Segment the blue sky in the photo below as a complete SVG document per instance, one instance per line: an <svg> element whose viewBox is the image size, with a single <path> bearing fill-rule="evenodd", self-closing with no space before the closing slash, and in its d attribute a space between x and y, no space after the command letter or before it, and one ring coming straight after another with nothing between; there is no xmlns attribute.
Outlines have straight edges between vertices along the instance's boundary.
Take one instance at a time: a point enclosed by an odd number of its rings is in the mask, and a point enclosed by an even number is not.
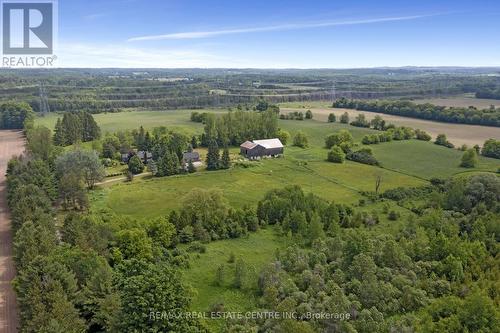
<svg viewBox="0 0 500 333"><path fill-rule="evenodd" d="M58 49L59 67L162 67L317 68L348 68L392 66L500 66L500 3L496 1L427 0L413 1L363 1L359 0L349 1L277 1L152 0L59 0L59 45Z"/></svg>

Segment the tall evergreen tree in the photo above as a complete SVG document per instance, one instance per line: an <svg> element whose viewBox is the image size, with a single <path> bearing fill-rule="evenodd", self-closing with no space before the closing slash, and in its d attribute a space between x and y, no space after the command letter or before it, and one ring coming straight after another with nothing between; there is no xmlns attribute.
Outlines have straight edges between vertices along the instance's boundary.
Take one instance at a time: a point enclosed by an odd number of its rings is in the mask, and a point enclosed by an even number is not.
<svg viewBox="0 0 500 333"><path fill-rule="evenodd" d="M220 155L219 148L216 141L213 139L209 142L208 149L207 157L206 161L207 165L207 170L215 170L219 169L220 163Z"/></svg>
<svg viewBox="0 0 500 333"><path fill-rule="evenodd" d="M63 115L62 124L63 130L66 136L65 144L70 145L82 140L83 134L83 128L80 119L76 114L67 112Z"/></svg>
<svg viewBox="0 0 500 333"><path fill-rule="evenodd" d="M220 167L223 169L229 169L231 166L231 162L229 153L229 149L226 147L225 147L222 154L221 163Z"/></svg>
<svg viewBox="0 0 500 333"><path fill-rule="evenodd" d="M82 131L82 135L81 140L84 142L88 142L100 138L100 129L93 117L89 112L83 112L78 114L81 122Z"/></svg>
<svg viewBox="0 0 500 333"><path fill-rule="evenodd" d="M62 146L66 145L67 139L66 140L66 135L60 118L58 118L55 127L54 137L53 140L55 145Z"/></svg>

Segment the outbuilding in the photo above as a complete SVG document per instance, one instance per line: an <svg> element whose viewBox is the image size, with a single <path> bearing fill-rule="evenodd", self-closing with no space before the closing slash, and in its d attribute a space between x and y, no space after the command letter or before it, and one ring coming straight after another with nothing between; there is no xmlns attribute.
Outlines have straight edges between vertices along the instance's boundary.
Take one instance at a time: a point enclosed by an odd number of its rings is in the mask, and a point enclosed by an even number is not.
<svg viewBox="0 0 500 333"><path fill-rule="evenodd" d="M255 159L265 157L276 157L282 155L284 152L284 146L278 138L272 138L274 139L257 140L251 141L247 141L240 145L240 153L244 156L250 159Z"/></svg>

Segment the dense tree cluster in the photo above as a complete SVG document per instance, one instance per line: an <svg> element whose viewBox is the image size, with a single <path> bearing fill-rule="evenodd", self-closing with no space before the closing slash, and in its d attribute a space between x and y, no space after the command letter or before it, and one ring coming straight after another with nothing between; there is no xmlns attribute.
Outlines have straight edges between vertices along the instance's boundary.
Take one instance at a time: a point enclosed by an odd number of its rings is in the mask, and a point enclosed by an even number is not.
<svg viewBox="0 0 500 333"><path fill-rule="evenodd" d="M356 110L382 113L424 119L446 122L493 126L500 126L500 110L496 109L478 109L473 107L465 108L450 107L438 106L430 104L416 104L410 101L396 100L351 100L344 98L336 100L333 104L333 107L340 108L356 109Z"/></svg>
<svg viewBox="0 0 500 333"><path fill-rule="evenodd" d="M195 240L205 242L221 239L241 237L251 231L255 231L259 228L259 223L253 210L247 207L240 210L235 210L229 207L222 195L220 191L213 190L193 189L186 196L183 200L182 208L178 211L173 211L169 217L169 221L174 225L177 232L177 241L183 243L187 243Z"/></svg>
<svg viewBox="0 0 500 333"><path fill-rule="evenodd" d="M54 135L54 144L61 146L65 146L74 144L78 142L89 142L100 138L101 132L99 127L91 114L87 112L65 112L62 119L58 118L55 126Z"/></svg>
<svg viewBox="0 0 500 333"><path fill-rule="evenodd" d="M226 146L238 146L242 143L248 140L276 138L278 131L278 122L277 113L271 110L260 112L247 112L238 110L236 111L231 111L222 115L218 116L209 113L205 120L205 126L201 141L202 145L207 146L211 140L215 140L220 147Z"/></svg>
<svg viewBox="0 0 500 333"><path fill-rule="evenodd" d="M75 151L57 157L54 170L48 161L30 156L22 156L9 161L7 178L8 204L11 209L14 231L14 252L17 275L14 285L18 300L22 332L107 332L146 331L207 332L195 318L181 318L181 314L189 310L190 296L189 290L181 283L178 267L187 263L185 255L180 251L171 249L176 239L176 228L166 220L161 218L143 222L124 220L110 213L102 212L98 215L85 215L72 212L64 217L62 225L56 225L54 207L57 202L57 188L66 187L57 181L68 174L77 177L89 177L86 181L95 181L95 174L91 170L96 158L95 153ZM174 317L168 319L151 317L151 312L170 313Z"/></svg>
<svg viewBox="0 0 500 333"><path fill-rule="evenodd" d="M364 227L342 228L342 221L357 214L345 214L333 204L320 203L296 189L273 190L259 203L258 214L260 218L280 224L283 232L291 232L294 244L277 254L276 260L261 271L258 283L262 302L269 311L294 312L299 316L299 321L269 319L256 325L276 331L288 330L292 327L301 332L321 332L334 327L337 332L379 332L402 331L433 332L495 332L500 322L500 312L496 306L500 296L494 291L500 269L498 254L498 242L500 235L495 225L499 218L500 180L492 175L483 175L465 179L450 180L447 184L430 187L425 192L413 191L411 195L425 203L420 215L411 217L407 225L395 235L375 233ZM308 318L308 313L333 313L346 315L348 320L331 320ZM314 224L319 221L319 233L310 231Z"/></svg>
<svg viewBox="0 0 500 333"><path fill-rule="evenodd" d="M5 103L0 103L0 129L23 129L25 125L25 122L29 122L33 120L33 113L32 109L29 104L22 102L9 102Z"/></svg>

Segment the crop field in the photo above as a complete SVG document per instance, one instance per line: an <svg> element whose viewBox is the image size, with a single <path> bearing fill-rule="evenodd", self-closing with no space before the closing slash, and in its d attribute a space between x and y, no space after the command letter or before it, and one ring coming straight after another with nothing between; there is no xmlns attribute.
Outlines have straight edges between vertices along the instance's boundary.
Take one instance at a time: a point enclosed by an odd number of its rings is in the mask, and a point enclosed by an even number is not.
<svg viewBox="0 0 500 333"><path fill-rule="evenodd" d="M458 146L465 144L471 146L476 144L481 145L488 139L493 138L500 138L500 128L496 127L480 126L475 125L457 124L444 123L426 120L398 116L382 114L381 113L334 108L309 108L313 113L315 119L326 121L330 113L334 113L339 118L343 113L347 112L351 120L361 113L365 114L368 121L378 115L388 122L400 126L406 126L421 129L429 133L434 138L439 134L446 134L449 141ZM281 108L284 113L296 111L301 111L308 110L303 108Z"/></svg>

